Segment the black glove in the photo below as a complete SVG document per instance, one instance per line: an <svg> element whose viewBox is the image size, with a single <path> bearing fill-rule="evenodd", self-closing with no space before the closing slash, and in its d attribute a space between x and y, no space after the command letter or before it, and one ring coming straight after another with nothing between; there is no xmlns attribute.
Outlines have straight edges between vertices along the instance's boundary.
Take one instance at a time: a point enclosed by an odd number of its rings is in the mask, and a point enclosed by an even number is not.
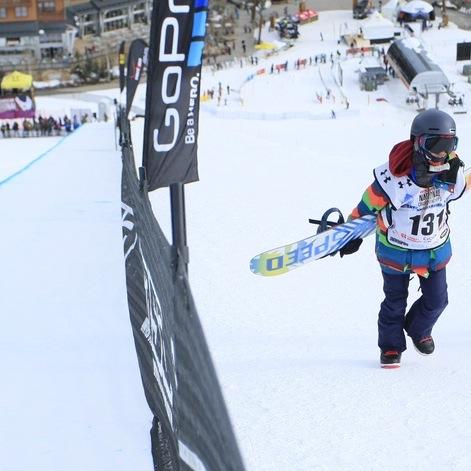
<svg viewBox="0 0 471 471"><path fill-rule="evenodd" d="M340 255L342 258L345 254L346 255L352 254L358 251L364 239L360 238L359 239L355 239L350 241L344 246L339 250Z"/></svg>
<svg viewBox="0 0 471 471"><path fill-rule="evenodd" d="M438 177L439 180L445 183L452 184L456 184L458 171L462 167L464 167L464 163L457 156L448 160L449 166L450 164L450 169L440 174Z"/></svg>

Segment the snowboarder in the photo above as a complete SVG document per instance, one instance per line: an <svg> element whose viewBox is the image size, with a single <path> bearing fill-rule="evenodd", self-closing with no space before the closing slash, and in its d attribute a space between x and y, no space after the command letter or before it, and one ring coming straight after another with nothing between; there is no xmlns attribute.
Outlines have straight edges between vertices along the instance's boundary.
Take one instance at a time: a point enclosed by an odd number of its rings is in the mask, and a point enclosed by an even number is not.
<svg viewBox="0 0 471 471"><path fill-rule="evenodd" d="M385 298L381 305L378 318L378 345L381 351L380 362L382 368L396 368L400 366L402 352L406 350L406 333L410 337L415 348L421 355L431 355L435 348L434 341L431 335L433 327L448 303L446 276L446 266L451 256L450 230L448 226L449 202L459 199L467 187L463 169L464 165L455 152L458 141L455 122L451 116L441 110L431 109L422 112L413 120L409 139L395 145L390 152L389 161L374 170L375 181L367 188L358 206L354 208L349 218L353 219L369 214L377 214L376 253L382 272ZM422 293L406 313L409 281L412 274L418 275ZM340 250L341 256L356 252L361 244L361 238L350 242Z"/></svg>

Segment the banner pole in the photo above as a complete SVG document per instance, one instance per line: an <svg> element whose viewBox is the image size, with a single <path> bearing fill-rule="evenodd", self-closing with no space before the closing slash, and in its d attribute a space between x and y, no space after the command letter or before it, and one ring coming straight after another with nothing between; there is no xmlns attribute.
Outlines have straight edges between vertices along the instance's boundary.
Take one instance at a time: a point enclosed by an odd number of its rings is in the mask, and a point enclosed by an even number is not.
<svg viewBox="0 0 471 471"><path fill-rule="evenodd" d="M115 104L115 109L113 114L114 122L114 137L115 151L119 150L118 149L117 142L117 135L118 119L119 119L117 110Z"/></svg>
<svg viewBox="0 0 471 471"><path fill-rule="evenodd" d="M175 253L176 264L175 267L177 268L181 258L185 271L188 275L189 250L187 245L186 222L184 189L184 185L181 183L170 184L171 215L172 223L172 240Z"/></svg>

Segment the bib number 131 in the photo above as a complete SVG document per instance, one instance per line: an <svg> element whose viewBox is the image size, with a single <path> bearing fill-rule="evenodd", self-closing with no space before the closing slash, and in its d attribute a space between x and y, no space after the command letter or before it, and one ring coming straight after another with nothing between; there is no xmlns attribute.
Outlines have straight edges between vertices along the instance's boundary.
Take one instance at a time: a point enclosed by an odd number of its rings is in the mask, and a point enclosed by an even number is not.
<svg viewBox="0 0 471 471"><path fill-rule="evenodd" d="M409 218L412 222L412 227L411 231L412 235L418 235L420 229L420 233L425 236L429 236L432 235L435 229L440 227L442 223L445 212L443 209L439 214L431 213L427 213L422 217L419 215Z"/></svg>

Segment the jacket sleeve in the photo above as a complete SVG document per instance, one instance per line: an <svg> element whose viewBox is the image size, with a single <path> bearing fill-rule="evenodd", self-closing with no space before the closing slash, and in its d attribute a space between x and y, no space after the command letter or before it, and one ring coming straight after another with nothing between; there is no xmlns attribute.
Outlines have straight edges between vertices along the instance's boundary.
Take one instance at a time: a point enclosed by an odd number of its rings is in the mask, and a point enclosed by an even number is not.
<svg viewBox="0 0 471 471"><path fill-rule="evenodd" d="M358 218L368 214L375 214L389 204L389 200L376 180L365 190L359 203L352 211L348 218L350 220Z"/></svg>
<svg viewBox="0 0 471 471"><path fill-rule="evenodd" d="M469 181L467 181L463 168L461 167L458 171L457 175L456 182L453 186L453 192L448 201L456 200L460 198L464 193L469 185Z"/></svg>

